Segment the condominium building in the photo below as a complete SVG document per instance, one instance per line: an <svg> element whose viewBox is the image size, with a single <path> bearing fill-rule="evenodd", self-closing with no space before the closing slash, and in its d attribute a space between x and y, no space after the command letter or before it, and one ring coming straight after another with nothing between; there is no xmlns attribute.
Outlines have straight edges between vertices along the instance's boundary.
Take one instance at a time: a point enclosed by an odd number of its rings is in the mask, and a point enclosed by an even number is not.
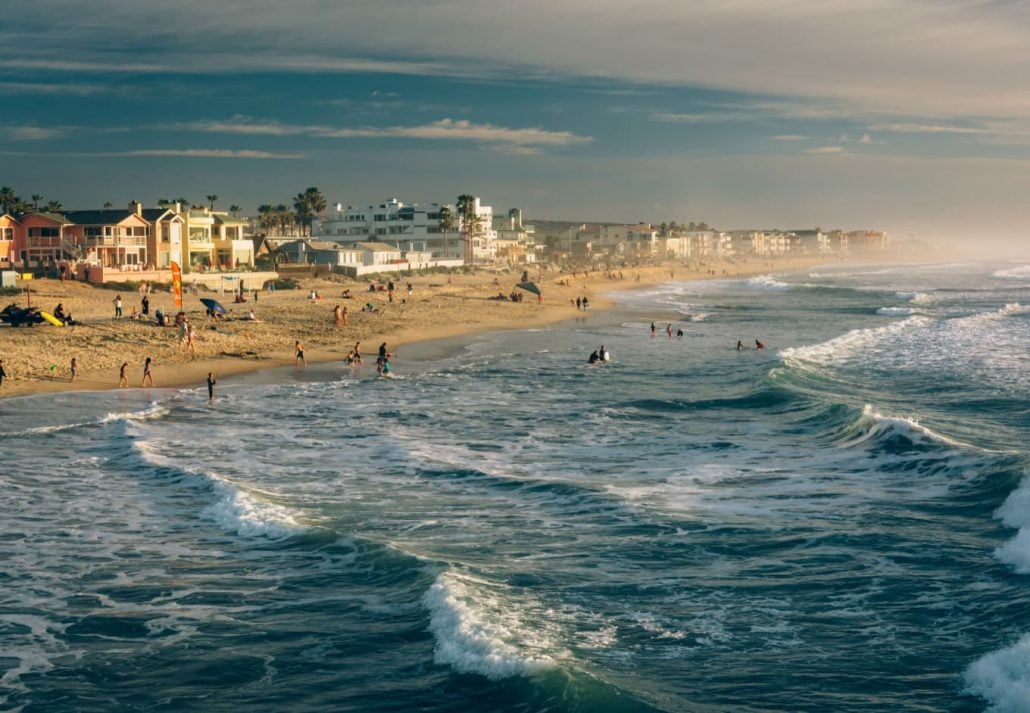
<svg viewBox="0 0 1030 713"><path fill-rule="evenodd" d="M413 204L407 205L393 197L380 204L357 208L336 203L333 215L317 224L315 232L318 240L349 244L364 242L380 242L387 243L405 251L425 251L431 253L434 259L462 259L465 255L464 239L466 234L454 205L445 203ZM497 251L497 234L493 227L493 212L491 207L481 205L476 197L474 209L478 224L470 237L473 258L479 260L493 258ZM445 206L453 216L454 227L445 233L440 226L440 212Z"/></svg>

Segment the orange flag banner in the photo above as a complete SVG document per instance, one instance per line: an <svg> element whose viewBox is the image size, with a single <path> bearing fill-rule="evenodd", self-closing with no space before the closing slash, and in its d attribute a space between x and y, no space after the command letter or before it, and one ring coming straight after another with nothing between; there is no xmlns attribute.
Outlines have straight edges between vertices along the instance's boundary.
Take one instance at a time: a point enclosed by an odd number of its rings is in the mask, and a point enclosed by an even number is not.
<svg viewBox="0 0 1030 713"><path fill-rule="evenodd" d="M172 282L172 290L174 299L174 303L176 307L181 309L183 305L182 294L182 281L181 269L177 262L171 262Z"/></svg>

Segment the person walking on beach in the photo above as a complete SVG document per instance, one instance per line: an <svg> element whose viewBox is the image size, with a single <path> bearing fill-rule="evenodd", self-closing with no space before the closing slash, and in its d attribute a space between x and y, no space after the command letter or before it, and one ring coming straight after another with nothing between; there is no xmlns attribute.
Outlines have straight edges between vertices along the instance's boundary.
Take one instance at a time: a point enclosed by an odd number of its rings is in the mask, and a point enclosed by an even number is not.
<svg viewBox="0 0 1030 713"><path fill-rule="evenodd" d="M128 386L127 369L129 365L128 362L124 362L121 366L119 372L119 379L118 388L127 388Z"/></svg>
<svg viewBox="0 0 1030 713"><path fill-rule="evenodd" d="M141 314L144 316L148 316L149 314L150 301L148 296L144 295L141 300Z"/></svg>
<svg viewBox="0 0 1030 713"><path fill-rule="evenodd" d="M147 386L149 384L150 388L154 386L154 382L152 374L152 358L148 356L145 360L144 364L143 379L141 383L141 387Z"/></svg>
<svg viewBox="0 0 1030 713"><path fill-rule="evenodd" d="M306 367L306 361L304 353L304 346L299 340L295 340L295 365L299 368L302 366Z"/></svg>
<svg viewBox="0 0 1030 713"><path fill-rule="evenodd" d="M212 401L214 396L214 387L217 382L212 372L208 372L207 379L207 386L209 397L209 401Z"/></svg>
<svg viewBox="0 0 1030 713"><path fill-rule="evenodd" d="M333 311L334 317L334 326L342 326L343 322L342 309L339 304L334 307Z"/></svg>
<svg viewBox="0 0 1030 713"><path fill-rule="evenodd" d="M114 306L115 310L115 317L119 319L122 315L122 299L119 293L113 301Z"/></svg>
<svg viewBox="0 0 1030 713"><path fill-rule="evenodd" d="M76 357L72 357L70 365L70 383L76 381L78 369L77 359Z"/></svg>
<svg viewBox="0 0 1030 713"><path fill-rule="evenodd" d="M188 351L195 354L195 331L193 325L187 322L185 325L185 331L186 337L185 346Z"/></svg>

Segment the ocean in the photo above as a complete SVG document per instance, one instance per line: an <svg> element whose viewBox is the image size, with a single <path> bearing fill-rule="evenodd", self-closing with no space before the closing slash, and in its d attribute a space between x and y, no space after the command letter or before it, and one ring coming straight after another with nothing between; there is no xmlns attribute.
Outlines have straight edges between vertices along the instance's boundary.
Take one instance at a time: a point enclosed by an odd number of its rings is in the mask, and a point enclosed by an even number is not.
<svg viewBox="0 0 1030 713"><path fill-rule="evenodd" d="M392 380L338 363L226 378L209 404L205 388L55 394L1 400L3 524L0 530L0 710L11 711L761 711L1030 711L1030 264L956 262L891 267L832 264L800 273L676 283L616 294L617 306L549 327L397 347ZM604 343L613 360L591 367L586 357Z"/></svg>

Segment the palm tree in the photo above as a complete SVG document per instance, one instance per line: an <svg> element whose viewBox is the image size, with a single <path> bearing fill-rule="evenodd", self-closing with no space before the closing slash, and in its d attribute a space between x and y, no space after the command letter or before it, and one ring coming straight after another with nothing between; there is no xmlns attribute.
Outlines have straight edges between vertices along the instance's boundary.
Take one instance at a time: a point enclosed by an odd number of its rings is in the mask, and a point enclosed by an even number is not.
<svg viewBox="0 0 1030 713"><path fill-rule="evenodd" d="M52 200L47 203L46 207L46 211L56 213L63 211L63 205L60 201Z"/></svg>
<svg viewBox="0 0 1030 713"><path fill-rule="evenodd" d="M107 201L103 204L102 208L109 209L113 207L113 203L109 202L111 201Z"/></svg>
<svg viewBox="0 0 1030 713"><path fill-rule="evenodd" d="M476 196L463 194L458 197L457 202L458 213L461 219L461 231L463 235L464 247L464 259L466 264L472 264L474 260L474 237L479 234L482 227L482 219L476 211Z"/></svg>
<svg viewBox="0 0 1030 713"><path fill-rule="evenodd" d="M454 215L448 206L444 205L439 212L439 227L443 234L443 249L442 251L444 260L448 257L448 242L447 240L448 232L455 227Z"/></svg>
<svg viewBox="0 0 1030 713"><path fill-rule="evenodd" d="M214 211L215 204L219 197L218 195L214 194L211 195L207 195L206 198L209 202L211 212Z"/></svg>
<svg viewBox="0 0 1030 713"><path fill-rule="evenodd" d="M34 211L38 211L40 202L43 200L44 196L39 194L33 194L31 197L32 204L32 208Z"/></svg>
<svg viewBox="0 0 1030 713"><path fill-rule="evenodd" d="M275 213L280 226L280 235L285 237L287 226L293 226L295 222L293 214L285 204L279 204L275 206Z"/></svg>
<svg viewBox="0 0 1030 713"><path fill-rule="evenodd" d="M306 227L308 236L311 235L314 219L327 208L327 202L324 196L317 187L310 187L293 198L293 204L296 211L297 221L302 228Z"/></svg>
<svg viewBox="0 0 1030 713"><path fill-rule="evenodd" d="M21 204L21 200L17 193L11 188L7 186L3 186L0 190L0 213L12 213L17 212L17 208Z"/></svg>
<svg viewBox="0 0 1030 713"><path fill-rule="evenodd" d="M230 212L233 217L237 217L237 215L240 211L241 210L240 206L236 205L231 205L229 209Z"/></svg>

